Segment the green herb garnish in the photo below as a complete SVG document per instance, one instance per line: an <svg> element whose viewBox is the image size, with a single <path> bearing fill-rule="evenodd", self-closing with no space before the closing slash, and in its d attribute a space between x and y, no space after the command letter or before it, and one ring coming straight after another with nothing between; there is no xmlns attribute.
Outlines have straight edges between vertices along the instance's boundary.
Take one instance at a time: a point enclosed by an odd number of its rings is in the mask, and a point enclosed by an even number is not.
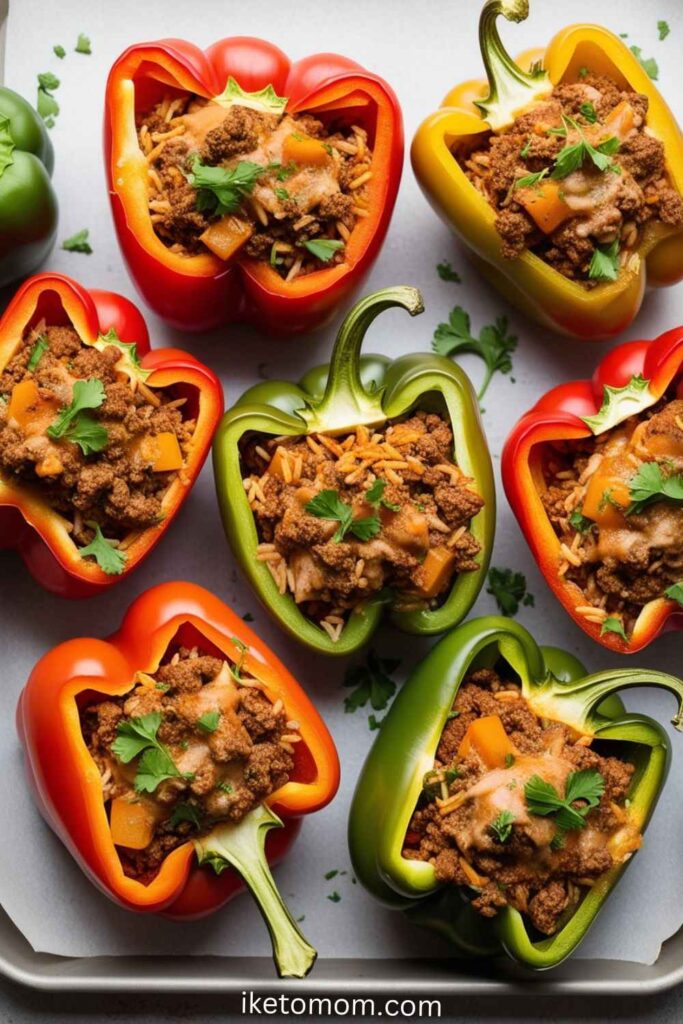
<svg viewBox="0 0 683 1024"><path fill-rule="evenodd" d="M659 73L658 64L654 58L644 58L640 47L633 45L629 48L649 77L653 80L658 80Z"/></svg>
<svg viewBox="0 0 683 1024"><path fill-rule="evenodd" d="M600 773L592 769L585 769L568 774L565 785L565 796L561 797L555 787L536 774L525 784L524 791L527 804L530 813L541 816L553 815L558 828L564 831L585 827L587 814L598 805L605 788L605 781ZM572 805L579 800L585 804L577 809Z"/></svg>
<svg viewBox="0 0 683 1024"><path fill-rule="evenodd" d="M527 606L533 606L535 602L533 595L527 592L527 584L526 577L520 572L506 568L492 567L488 573L488 582L487 593L491 594L495 599L499 609L506 616L511 617L517 614L520 604Z"/></svg>
<svg viewBox="0 0 683 1024"><path fill-rule="evenodd" d="M162 712L153 712L146 715L123 720L117 725L117 737L110 749L120 761L127 764L140 755L134 783L135 791L153 793L161 782L181 775L167 750L158 740L157 734L163 719Z"/></svg>
<svg viewBox="0 0 683 1024"><path fill-rule="evenodd" d="M630 481L630 495L631 503L626 511L626 515L639 514L650 504L665 500L676 502L683 502L683 474L672 474L665 476L660 465L655 462L645 462L640 467L637 473Z"/></svg>
<svg viewBox="0 0 683 1024"><path fill-rule="evenodd" d="M590 279L597 280L606 280L613 281L617 279L619 268L619 239L617 238L610 245L605 247L597 246L594 250L589 267L588 275Z"/></svg>
<svg viewBox="0 0 683 1024"><path fill-rule="evenodd" d="M89 242L89 229L82 229L62 242L62 249L71 252L86 254L92 254L93 250Z"/></svg>
<svg viewBox="0 0 683 1024"><path fill-rule="evenodd" d="M444 281L457 283L461 283L461 278L457 271L454 270L450 262L451 261L443 260L436 265L436 268L439 278Z"/></svg>
<svg viewBox="0 0 683 1024"><path fill-rule="evenodd" d="M512 833L512 827L516 819L515 815L511 812L503 809L489 825L489 830L499 843L504 844L508 842Z"/></svg>
<svg viewBox="0 0 683 1024"><path fill-rule="evenodd" d="M334 903L339 903L341 900L341 896L337 891L333 891L332 893L327 896L327 899Z"/></svg>
<svg viewBox="0 0 683 1024"><path fill-rule="evenodd" d="M60 45L56 45L52 47L54 53L59 59L63 59L66 55L66 51L64 47Z"/></svg>
<svg viewBox="0 0 683 1024"><path fill-rule="evenodd" d="M91 55L92 52L91 47L91 41L83 32L78 35L77 43L75 47L75 52L86 55Z"/></svg>
<svg viewBox="0 0 683 1024"><path fill-rule="evenodd" d="M396 692L396 684L390 677L400 665L400 659L382 658L373 650L369 650L365 663L349 667L346 671L343 686L354 690L344 701L345 712L350 713L369 704L376 711L384 710Z"/></svg>
<svg viewBox="0 0 683 1024"><path fill-rule="evenodd" d="M381 528L380 520L376 515L354 520L352 507L343 502L336 490L328 489L321 491L310 501L305 506L305 512L318 518L339 522L339 526L335 532L332 539L335 544L341 542L348 532L361 541L366 541L377 535Z"/></svg>
<svg viewBox="0 0 683 1024"><path fill-rule="evenodd" d="M48 127L54 126L54 119L59 113L60 109L59 105L51 93L59 87L61 81L51 72L37 74L38 87L36 108L39 114L43 119Z"/></svg>
<svg viewBox="0 0 683 1024"><path fill-rule="evenodd" d="M344 242L340 240L330 239L311 239L303 242L303 247L315 257L323 262L329 262L337 251L344 248Z"/></svg>
<svg viewBox="0 0 683 1024"><path fill-rule="evenodd" d="M47 433L53 440L66 439L79 445L84 455L89 455L103 450L108 441L108 434L105 428L93 418L87 410L98 409L105 401L105 390L102 382L96 379L88 380L78 380L74 383L71 403L62 409L56 419L47 429Z"/></svg>
<svg viewBox="0 0 683 1024"><path fill-rule="evenodd" d="M657 23L658 37L661 42L670 34L670 27L668 23L664 20L659 20Z"/></svg>
<svg viewBox="0 0 683 1024"><path fill-rule="evenodd" d="M104 538L99 524L94 521L87 521L86 525L95 532L95 537L88 545L78 549L78 553L81 558L92 556L101 569L108 575L119 575L123 573L127 557L126 553L120 551Z"/></svg>
<svg viewBox="0 0 683 1024"><path fill-rule="evenodd" d="M683 606L683 581L671 585L664 592L666 597L677 602Z"/></svg>
<svg viewBox="0 0 683 1024"><path fill-rule="evenodd" d="M575 509L569 517L569 523L578 533L586 533L596 525L594 521L583 515L580 509Z"/></svg>
<svg viewBox="0 0 683 1024"><path fill-rule="evenodd" d="M615 633L626 642L628 642L628 638L625 632L623 622L618 617L610 616L604 620L601 626L601 630L600 635L603 636L609 633Z"/></svg>
<svg viewBox="0 0 683 1024"><path fill-rule="evenodd" d="M525 188L532 188L538 186L541 181L549 174L549 168L544 168L543 170L526 175L516 180L513 187L514 189Z"/></svg>
<svg viewBox="0 0 683 1024"><path fill-rule="evenodd" d="M199 211L217 217L231 213L238 209L244 198L252 192L258 178L266 169L261 165L248 161L241 161L234 167L212 166L203 163L199 156L195 155L191 167L191 172L188 176L189 183L197 189L196 206Z"/></svg>
<svg viewBox="0 0 683 1024"><path fill-rule="evenodd" d="M471 353L483 360L486 368L484 378L478 393L478 400L482 399L495 373L509 374L512 369L512 354L517 346L517 337L508 333L508 322L505 316L498 317L493 325L488 325L482 328L477 339L471 333L470 317L462 307L456 306L450 313L448 323L440 323L434 333L432 344L433 350L440 355L449 356L467 353Z"/></svg>
<svg viewBox="0 0 683 1024"><path fill-rule="evenodd" d="M505 758L504 765L506 769L510 768L514 765L515 761L515 756L511 753L506 753Z"/></svg>
<svg viewBox="0 0 683 1024"><path fill-rule="evenodd" d="M592 102L588 101L580 105L579 110L584 119L591 124L595 124L598 119L597 113Z"/></svg>
<svg viewBox="0 0 683 1024"><path fill-rule="evenodd" d="M169 823L172 829L182 822L188 822L194 826L198 831L201 827L201 821L199 808L190 803L184 802L179 802L173 808Z"/></svg>
<svg viewBox="0 0 683 1024"><path fill-rule="evenodd" d="M32 350L27 366L27 371L34 372L40 362L43 355L49 348L49 344L45 336L41 335L36 342Z"/></svg>
<svg viewBox="0 0 683 1024"><path fill-rule="evenodd" d="M386 481L377 477L366 493L365 498L367 502L375 507L381 507L394 512L399 511L400 505L386 501L383 496L384 491L386 487Z"/></svg>
<svg viewBox="0 0 683 1024"><path fill-rule="evenodd" d="M585 160L589 159L597 169L604 172L614 166L611 157L619 148L620 144L618 138L612 137L605 140L595 147L587 140L581 128L576 121L566 115L562 116L563 123L566 128L572 127L579 135L578 141L567 145L558 153L551 175L552 179L561 179L581 168Z"/></svg>
<svg viewBox="0 0 683 1024"><path fill-rule="evenodd" d="M221 717L221 712L217 710L204 713L197 720L197 726L203 731L207 733L212 733L216 731Z"/></svg>

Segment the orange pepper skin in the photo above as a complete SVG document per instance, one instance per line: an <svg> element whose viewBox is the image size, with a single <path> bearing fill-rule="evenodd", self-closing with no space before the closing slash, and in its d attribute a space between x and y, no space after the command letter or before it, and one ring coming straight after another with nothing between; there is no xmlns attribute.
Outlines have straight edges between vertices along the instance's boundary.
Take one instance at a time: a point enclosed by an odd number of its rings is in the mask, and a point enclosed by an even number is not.
<svg viewBox="0 0 683 1024"><path fill-rule="evenodd" d="M66 521L36 494L0 474L0 548L16 548L32 576L46 589L61 596L73 598L93 596L127 577L148 554L168 529L189 493L209 452L213 436L223 411L223 394L220 382L213 372L189 354L175 348L151 350L145 321L135 305L123 296L100 290L87 290L77 282L63 275L48 273L29 278L15 294L0 321L0 369L10 360L27 325L46 317L50 325L70 324L87 345L112 327L122 341L136 344L142 368L150 373L146 383L152 387L173 386L195 406L197 423L192 450L188 456L183 479L177 478L166 500L164 521L143 531L129 547L124 571L119 575L106 575L95 562L82 559L66 528Z"/></svg>
<svg viewBox="0 0 683 1024"><path fill-rule="evenodd" d="M450 149L460 140L489 131L489 126L473 102L487 95L486 81L469 81L449 91L443 106L420 125L413 140L411 154L413 168L420 185L435 210L469 248L474 264L508 300L543 326L581 340L607 340L629 327L640 309L646 286L668 286L683 279L683 230L652 223L645 229L634 265L622 269L616 282L603 282L590 289L568 279L528 250L512 261L502 258L500 238L495 227L495 211L462 171ZM576 81L581 66L613 77L621 84L649 97L648 124L664 143L667 171L674 186L683 193L683 135L664 99L630 50L618 37L602 27L582 24L566 27L553 38L545 50L530 51L519 56L516 63L525 70L541 58L552 84Z"/></svg>
<svg viewBox="0 0 683 1024"><path fill-rule="evenodd" d="M333 54L312 55L293 64L280 49L257 38L238 37L223 39L204 52L189 42L174 39L130 46L111 68L106 89L104 137L106 171L114 221L122 254L136 286L155 313L183 331L201 331L243 320L280 335L306 332L330 319L360 284L379 253L393 210L403 165L403 133L401 112L394 92L386 82L349 59ZM345 248L343 261L287 283L268 262L241 257L225 262L210 253L187 258L170 251L154 233L147 204L146 163L134 132L134 111L150 108L168 86L209 98L220 95L231 75L245 91L258 91L271 84L278 95L288 98L286 110L293 114L307 112L325 117L327 112L368 127L373 151L373 176L369 183L369 216L359 220Z"/></svg>
<svg viewBox="0 0 683 1024"><path fill-rule="evenodd" d="M116 903L139 912L165 912L178 917L196 917L212 912L244 888L239 876L229 868L217 876L209 867L198 867L191 841L177 848L166 859L149 886L125 876L112 839L103 798L99 773L81 734L78 703L99 696L120 696L134 687L136 671L153 672L177 634L235 662L235 636L249 648L244 664L246 670L260 680L272 700L282 699L289 715L300 723L301 743L297 745L293 777L266 801L284 821L286 827L267 837L267 854L274 860L285 854L298 832L300 816L319 810L333 798L339 785L339 763L334 743L317 711L289 671L236 614L206 590L191 583L173 582L159 585L143 593L129 609L118 632L106 640L84 638L67 641L46 654L34 668L18 702L17 729L24 749L27 778L41 813L92 882Z"/></svg>
<svg viewBox="0 0 683 1024"><path fill-rule="evenodd" d="M574 381L557 386L542 396L533 408L522 416L507 438L502 455L502 476L507 497L532 552L552 592L580 628L601 645L620 654L632 654L646 647L663 631L683 629L683 608L678 602L662 597L651 601L643 607L628 643L611 631L601 635L601 625L588 622L577 608L588 603L579 588L559 575L560 543L547 515L541 497L545 484L542 469L544 454L552 445L564 440L591 437L592 431L583 417L595 417L601 408L605 387L622 388L635 378L642 377L648 384L643 397L649 406L677 383L677 397L683 397L683 326L660 335L656 340L628 342L614 347L598 366L592 380ZM624 406L623 415L615 420L614 425L636 412L635 405Z"/></svg>

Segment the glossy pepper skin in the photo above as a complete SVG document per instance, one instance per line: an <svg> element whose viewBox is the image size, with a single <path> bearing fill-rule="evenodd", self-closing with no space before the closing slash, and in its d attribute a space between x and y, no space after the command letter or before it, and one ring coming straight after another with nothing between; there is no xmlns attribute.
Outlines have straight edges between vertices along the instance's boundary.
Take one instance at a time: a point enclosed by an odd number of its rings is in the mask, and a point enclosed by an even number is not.
<svg viewBox="0 0 683 1024"><path fill-rule="evenodd" d="M28 102L8 87L0 87L0 131L3 141L3 150L0 162L0 288L32 272L47 258L55 242L58 218L58 203L51 181L54 162L53 147L42 119Z"/></svg>
<svg viewBox="0 0 683 1024"><path fill-rule="evenodd" d="M309 331L330 318L362 280L378 254L391 217L403 164L403 137L401 112L392 89L381 79L347 58L332 54L312 55L293 64L281 50L269 43L247 36L220 40L204 52L189 42L173 39L132 46L115 62L109 75L105 105L105 161L114 219L121 249L136 287L156 313L181 330L200 331L242 320L279 333ZM343 262L286 283L269 263L245 258L229 264L208 253L188 258L171 252L154 233L147 205L147 162L136 141L134 113L151 107L169 87L211 98L220 95L231 76L244 91L253 92L272 86L277 94L288 98L286 110L291 113L309 112L322 118L339 118L368 127L373 151L373 177L370 182L370 215L358 222L345 249Z"/></svg>
<svg viewBox="0 0 683 1024"><path fill-rule="evenodd" d="M510 261L501 255L501 241L495 227L495 211L464 174L451 150L479 135L509 126L517 115L559 83L580 81L579 70L585 66L649 97L648 125L664 144L667 171L674 186L683 192L683 137L670 109L628 46L610 31L596 25L573 25L561 30L544 49L525 52L514 63L504 50L495 23L499 15L518 23L528 16L528 0L486 0L480 23L480 43L489 81L468 81L450 90L440 109L421 123L412 145L412 164L419 183L432 206L471 251L475 265L508 300L543 325L581 340L598 340L612 337L630 326L640 308L646 286L675 285L683 276L683 230L657 224L647 225L634 265L621 269L617 281L600 283L590 289L568 279L529 251ZM545 72L533 68L541 60Z"/></svg>
<svg viewBox="0 0 683 1024"><path fill-rule="evenodd" d="M169 582L146 591L130 607L118 632L108 639L80 638L63 643L44 656L35 667L19 699L17 723L29 781L40 812L93 883L115 902L132 911L163 913L170 917L191 918L211 913L249 885L272 932L280 968L291 973L312 965L311 953L283 905L263 858L254 844L263 843L262 832L277 827L265 844L269 861L285 855L298 832L300 817L324 807L335 795L339 781L339 764L334 744L318 713L287 669L247 626L242 619L206 590L191 583ZM290 780L237 825L218 825L207 839L187 842L166 857L156 877L147 886L125 875L111 837L99 773L82 737L78 708L107 696L121 696L133 688L138 670L153 674L171 644L200 645L202 650L235 663L238 655L235 638L247 647L243 669L261 682L270 700L282 699L290 717L299 721L302 740L295 748L295 766ZM213 864L219 848L220 874L198 864L198 856ZM243 843L248 853L241 863L242 878L232 867Z"/></svg>
<svg viewBox="0 0 683 1024"><path fill-rule="evenodd" d="M561 722L594 739L618 743L637 768L630 794L629 815L640 830L644 830L660 794L669 767L670 747L666 732L651 718L625 711L616 691L630 687L655 685L672 691L680 704L673 725L683 729L683 680L655 671L619 667L589 676L575 657L559 649L539 647L524 628L509 619L492 616L467 621L442 639L416 668L393 703L362 770L354 796L349 819L349 843L355 874L370 893L388 906L406 911L417 922L439 930L464 952L492 955L503 951L523 965L536 970L556 966L577 948L626 866L613 867L592 887L568 922L553 936L533 942L520 913L508 906L491 919L483 920L469 905L463 892L452 886L439 888L431 863L406 859L402 855L406 832L422 789L424 774L432 768L438 743L462 681L472 669L493 666L502 659L519 675L523 696L538 715Z"/></svg>
<svg viewBox="0 0 683 1024"><path fill-rule="evenodd" d="M365 333L378 315L395 306L417 315L424 309L418 290L404 286L379 290L356 303L340 327L330 364L315 367L296 384L285 381L270 381L251 387L225 415L217 432L214 447L214 472L227 538L242 569L265 606L290 635L312 649L326 654L345 655L364 645L376 629L383 614L383 606L371 603L351 616L337 643L300 611L290 594L281 595L266 564L256 560L257 530L242 482L239 445L246 432L258 432L275 436L319 433L343 433L361 425L379 425L417 408L434 408L434 399L440 395L453 430L456 459L463 472L474 481L472 486L484 499L485 505L472 520L471 530L481 545L479 570L460 573L442 606L434 610L391 613L393 623L406 633L433 634L445 631L463 618L476 599L485 578L492 546L495 523L495 494L490 457L480 421L478 405L468 378L454 362L436 355L418 352L392 361L382 355L360 355Z"/></svg>
<svg viewBox="0 0 683 1024"><path fill-rule="evenodd" d="M622 655L640 651L664 631L683 628L683 608L677 601L663 597L651 601L643 606L632 633L627 641L611 631L601 635L601 626L587 621L576 609L587 603L579 587L559 576L560 544L543 505L541 496L546 487L543 472L544 458L556 443L599 435L653 405L672 387L678 397L683 396L683 326L664 333L654 340L629 342L615 347L598 366L592 379L570 382L551 389L520 419L507 438L502 457L502 477L507 497L534 556L550 588L571 617L593 640Z"/></svg>
<svg viewBox="0 0 683 1024"><path fill-rule="evenodd" d="M31 574L44 588L61 596L75 598L92 596L103 591L130 574L163 536L186 498L207 456L215 429L223 410L223 396L220 382L210 370L185 352L175 349L151 350L145 321L133 303L124 297L110 292L86 289L77 282L63 275L48 273L33 276L18 290L0 320L0 367L5 366L14 353L26 327L46 317L49 324L70 324L86 344L92 344L113 328L121 341L135 345L149 387L175 387L179 395L187 398L197 422L193 447L188 457L182 480L178 477L164 500L165 517L162 522L142 532L128 548L124 571L119 575L106 575L95 562L82 559L68 532L66 520L56 512L36 493L0 474L0 548L16 548ZM127 373L137 371L127 362Z"/></svg>

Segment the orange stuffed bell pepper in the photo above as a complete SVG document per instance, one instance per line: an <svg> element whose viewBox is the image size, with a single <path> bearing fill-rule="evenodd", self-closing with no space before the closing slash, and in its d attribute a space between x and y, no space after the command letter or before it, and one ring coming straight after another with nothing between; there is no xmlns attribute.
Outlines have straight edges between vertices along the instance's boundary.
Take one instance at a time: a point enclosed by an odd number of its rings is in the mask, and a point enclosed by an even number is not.
<svg viewBox="0 0 683 1024"><path fill-rule="evenodd" d="M200 331L242 320L279 333L309 331L331 317L363 279L380 250L394 206L403 163L403 134L400 108L392 89L380 78L345 57L330 53L307 57L295 63L273 44L252 37L225 38L204 51L187 41L170 39L132 46L117 59L109 75L105 104L105 162L114 219L121 249L134 282L149 305L163 318L183 330Z"/></svg>
<svg viewBox="0 0 683 1024"><path fill-rule="evenodd" d="M592 380L572 381L549 390L510 432L502 456L502 475L507 497L543 574L557 598L579 626L596 641L620 654L636 653L665 630L683 628L683 327L665 333L653 341L636 341L616 346L598 366Z"/></svg>
<svg viewBox="0 0 683 1024"><path fill-rule="evenodd" d="M300 933L276 888L267 864L287 852L297 833L301 816L321 809L335 796L339 781L339 764L334 744L318 713L287 669L237 615L202 587L175 581L147 590L129 609L118 632L105 641L91 638L70 640L53 649L36 665L20 697L17 718L29 781L42 814L95 885L119 905L134 911L162 913L175 918L195 918L214 911L247 885L256 899L270 931L277 968L282 976L304 976L317 955Z"/></svg>
<svg viewBox="0 0 683 1024"><path fill-rule="evenodd" d="M101 592L133 571L165 533L191 489L207 455L223 406L222 385L213 373L193 357L177 349L150 350L148 332L142 315L128 299L110 292L89 290L64 275L45 273L28 279L15 295L0 321L0 547L16 548L36 580L48 590L66 597L85 597Z"/></svg>
<svg viewBox="0 0 683 1024"><path fill-rule="evenodd" d="M543 325L585 341L612 337L627 328L639 311L646 286L672 285L683 278L683 221L680 194L683 190L683 136L668 106L631 50L610 31L595 25L572 25L560 31L544 50L529 51L513 61L502 46L496 23L499 15L518 23L528 15L528 0L486 0L480 20L480 47L489 81L468 81L448 93L441 108L420 125L411 147L414 171L430 203L470 249L475 264L509 301ZM478 175L470 160L489 161L495 149L488 143L506 132L519 137L514 160L506 151L507 171L499 163L497 181L480 165ZM551 98L555 86L571 85L583 93L578 99L566 93L559 108L547 104L541 121L533 110ZM592 211L613 219L594 233L585 215ZM640 161L646 147L659 150L650 172ZM622 198L609 199L603 187L614 182L623 190ZM615 89L613 105L599 89ZM669 207L658 206L660 187ZM647 115L642 122L643 96L647 101ZM565 112L573 102L573 117Z"/></svg>

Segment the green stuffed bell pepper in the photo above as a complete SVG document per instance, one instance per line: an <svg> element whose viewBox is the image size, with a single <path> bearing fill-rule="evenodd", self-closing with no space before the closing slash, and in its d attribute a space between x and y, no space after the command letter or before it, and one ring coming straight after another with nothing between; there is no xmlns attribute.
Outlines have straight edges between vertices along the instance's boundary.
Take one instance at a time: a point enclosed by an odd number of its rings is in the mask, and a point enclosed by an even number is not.
<svg viewBox="0 0 683 1024"><path fill-rule="evenodd" d="M226 533L237 560L268 610L292 636L320 653L343 655L360 648L374 632L387 605L395 626L412 634L434 634L446 631L464 618L477 597L486 574L494 533L495 497L490 456L482 430L476 398L466 375L449 360L424 352L391 360L381 355L360 355L365 333L379 314L395 306L416 315L424 309L419 291L408 286L383 289L359 301L348 314L339 331L330 363L310 370L298 384L270 380L250 388L224 416L214 443L214 473ZM264 501L287 504L283 496L293 472L302 484L288 497L289 517L282 526L300 537L280 578L277 571L284 560L273 543L264 545L255 514ZM332 564L332 587L338 578L352 595L341 615L321 589L318 601L311 601L306 581ZM384 585L384 557L422 581L423 590L399 592ZM243 462L246 443L267 461L249 478ZM343 500L357 478L363 482L356 499ZM432 466L420 460L414 452L431 452ZM444 474L428 494L424 481L436 478ZM300 449L279 447L291 437ZM436 441L447 437L447 457ZM280 520L268 539L279 538ZM369 464L388 451L391 457ZM434 494L446 510L436 509Z"/></svg>
<svg viewBox="0 0 683 1024"><path fill-rule="evenodd" d="M416 923L436 929L465 953L490 956L504 951L522 965L536 970L554 967L576 950L638 846L665 782L671 753L667 734L655 720L625 710L616 692L629 687L658 686L674 692L680 705L672 724L683 729L683 681L663 673L626 667L589 675L573 656L554 648L540 648L525 629L506 618L486 617L466 622L440 641L417 667L391 707L361 773L350 812L349 841L355 875L370 893L388 906L404 910ZM459 883L444 881L450 866ZM483 702L485 713L472 711L477 701Z"/></svg>
<svg viewBox="0 0 683 1024"><path fill-rule="evenodd" d="M54 159L52 144L42 119L28 102L9 88L0 87L0 287L31 273L46 259L54 244L57 229L58 209L56 196L51 181Z"/></svg>

